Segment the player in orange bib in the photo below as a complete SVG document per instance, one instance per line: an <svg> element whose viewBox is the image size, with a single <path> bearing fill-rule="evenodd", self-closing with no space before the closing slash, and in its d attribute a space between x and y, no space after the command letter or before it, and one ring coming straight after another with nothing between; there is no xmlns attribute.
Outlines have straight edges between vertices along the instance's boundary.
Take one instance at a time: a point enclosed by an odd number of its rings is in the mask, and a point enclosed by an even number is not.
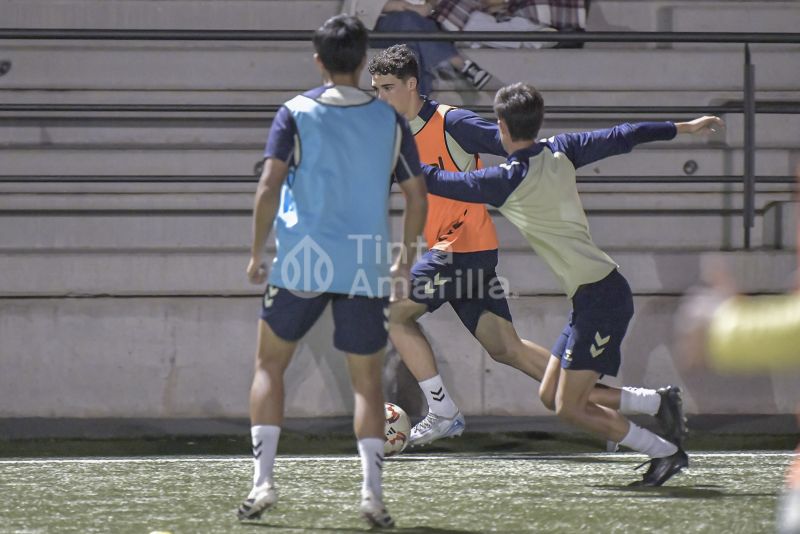
<svg viewBox="0 0 800 534"><path fill-rule="evenodd" d="M449 303L462 322L495 361L512 366L540 382L550 357L550 351L528 340L520 339L514 327L503 287L495 271L498 259L498 243L495 226L484 204L468 203L428 194L428 212L424 233L429 250L412 266L409 298L393 303L389 332L392 342L425 394L429 410L427 416L412 429L410 440L412 446L424 445L441 438L461 435L464 429L464 418L441 380L431 346L416 321L424 314ZM418 63L411 49L404 45L395 45L377 54L368 65L376 95L387 102L408 119L422 162L447 170L464 172L483 167L478 153L507 156L502 145L497 125L469 111L440 104L418 93ZM593 401L613 408L656 415L671 436L684 432L681 402L678 389L609 388L598 386L592 393Z"/></svg>

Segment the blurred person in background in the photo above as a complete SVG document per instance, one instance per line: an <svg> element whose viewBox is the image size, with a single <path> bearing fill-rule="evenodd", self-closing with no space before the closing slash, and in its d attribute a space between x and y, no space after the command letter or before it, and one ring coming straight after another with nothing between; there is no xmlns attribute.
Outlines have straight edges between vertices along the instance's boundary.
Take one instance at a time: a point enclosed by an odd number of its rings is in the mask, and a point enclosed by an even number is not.
<svg viewBox="0 0 800 534"><path fill-rule="evenodd" d="M343 9L343 13L359 17L366 26L376 32L437 32L442 30L433 18L436 1L419 0L345 0ZM452 42L436 41L410 41L405 43L413 50L419 61L420 71L419 89L421 94L429 95L432 91L434 78L441 72L449 73L454 72L460 77L464 79L476 89L481 90L491 81L492 75L473 61L462 56ZM386 48L402 41L380 41L372 40L371 47Z"/></svg>
<svg viewBox="0 0 800 534"><path fill-rule="evenodd" d="M588 0L438 0L435 11L435 18L442 28L449 31L505 31L528 32L555 31L585 31L588 4ZM485 46L497 48L536 48L551 47L562 48L583 47L583 42L565 43L546 43L527 41L525 42L490 42L474 43L473 47Z"/></svg>
<svg viewBox="0 0 800 534"><path fill-rule="evenodd" d="M693 291L680 307L676 316L676 327L680 351L689 367L707 366L720 373L762 373L800 367L800 292L780 295L745 296L736 294L736 287L728 270L719 263L708 266L704 277L706 284L703 288ZM800 534L800 445L787 472L785 489L778 510L778 531L782 534ZM800 166L796 174L800 184ZM800 408L797 417L800 423Z"/></svg>

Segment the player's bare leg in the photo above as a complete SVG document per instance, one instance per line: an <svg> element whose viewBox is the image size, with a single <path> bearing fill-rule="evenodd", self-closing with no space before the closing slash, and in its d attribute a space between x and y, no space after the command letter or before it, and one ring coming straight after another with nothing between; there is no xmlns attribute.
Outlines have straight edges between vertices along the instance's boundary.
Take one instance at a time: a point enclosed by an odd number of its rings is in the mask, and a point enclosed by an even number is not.
<svg viewBox="0 0 800 534"><path fill-rule="evenodd" d="M659 436L630 422L617 411L594 403L589 400L590 394L600 376L597 372L589 370L575 370L561 369L555 399L556 412L559 417L580 428L637 451L648 455L650 466L642 480L633 485L659 486L688 465L688 458L685 452L676 445L665 440Z"/></svg>
<svg viewBox="0 0 800 534"><path fill-rule="evenodd" d="M417 321L428 310L425 305L408 299L404 299L390 304L390 324L389 335L392 343L399 353L403 361L415 378L420 382L438 375L437 367L432 349Z"/></svg>
<svg viewBox="0 0 800 534"><path fill-rule="evenodd" d="M437 368L433 351L417 321L427 310L427 306L408 299L404 299L391 304L389 336L405 364L418 382L426 398L429 410L425 418L413 427L409 439L409 446L421 446L441 438L462 435L465 426L464 419L443 383Z"/></svg>
<svg viewBox="0 0 800 534"><path fill-rule="evenodd" d="M541 382L550 354L548 350L528 340L521 339L511 322L491 312L484 312L479 319L475 334L477 339L495 361L516 368L536 380Z"/></svg>
<svg viewBox="0 0 800 534"><path fill-rule="evenodd" d="M561 369L558 385L556 391L555 404L556 414L563 419L582 429L611 440L618 442L622 440L629 430L629 422L618 412L609 408L592 403L589 398L599 378L599 373L589 370L569 370Z"/></svg>
<svg viewBox="0 0 800 534"><path fill-rule="evenodd" d="M383 504L382 479L385 416L384 418L384 400L382 388L382 375L384 350L369 355L347 354L347 365L354 394L354 431L358 441L358 447L363 473L362 498L360 508L360 512L370 525L383 528L391 527L395 524Z"/></svg>
<svg viewBox="0 0 800 534"><path fill-rule="evenodd" d="M682 401L680 389L674 386L667 386L654 390L642 388L625 387L621 388L596 384L590 393L589 402L625 413L641 413L655 416L661 426L664 436L671 442L681 446L687 430L686 418L683 412ZM540 400L549 409L555 411L555 399L561 370L560 359L551 355L548 361L539 391Z"/></svg>
<svg viewBox="0 0 800 534"><path fill-rule="evenodd" d="M259 319L258 326L258 338L253 381L251 386L250 397L250 416L252 425L272 425L279 426L283 423L284 411L284 373L290 362L295 350L297 343L284 340L277 336L265 321Z"/></svg>
<svg viewBox="0 0 800 534"><path fill-rule="evenodd" d="M273 479L273 467L283 418L284 402L284 373L296 349L296 342L286 341L277 336L265 321L258 320L258 336L253 378L250 394L251 435L254 460L253 486L248 496L239 507L237 514L240 520L257 519L265 511L276 504L278 496Z"/></svg>
<svg viewBox="0 0 800 534"><path fill-rule="evenodd" d="M556 404L555 399L561 373L561 363L560 359L552 355L548 357L547 365L539 389L539 396L541 401L550 411L556 411ZM619 410L622 389L596 384L589 394L589 402L610 408L614 410Z"/></svg>

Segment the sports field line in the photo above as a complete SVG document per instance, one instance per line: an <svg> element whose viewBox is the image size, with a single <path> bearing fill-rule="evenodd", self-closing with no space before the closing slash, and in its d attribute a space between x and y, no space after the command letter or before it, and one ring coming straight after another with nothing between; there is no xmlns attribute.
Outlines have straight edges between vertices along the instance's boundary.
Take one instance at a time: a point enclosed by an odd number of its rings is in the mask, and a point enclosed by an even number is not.
<svg viewBox="0 0 800 534"><path fill-rule="evenodd" d="M85 464L180 463L185 462L200 463L205 462L228 463L236 463L251 459L247 456L229 457L202 457L198 458L188 457L166 458L162 457L144 458L71 458L0 460L0 465ZM641 454L627 453L590 453L556 454L516 453L518 454L478 455L461 454L419 455L410 455L406 457L391 458L390 461L395 462L426 460L490 460L499 461L511 458L527 457L531 459L554 460L577 458L608 458L641 457ZM692 458L708 458L731 457L745 458L760 457L783 457L790 458L795 454L791 451L783 452L770 451L758 452L688 452ZM357 454L343 456L277 456L277 462L317 462L321 461L354 462L360 461Z"/></svg>

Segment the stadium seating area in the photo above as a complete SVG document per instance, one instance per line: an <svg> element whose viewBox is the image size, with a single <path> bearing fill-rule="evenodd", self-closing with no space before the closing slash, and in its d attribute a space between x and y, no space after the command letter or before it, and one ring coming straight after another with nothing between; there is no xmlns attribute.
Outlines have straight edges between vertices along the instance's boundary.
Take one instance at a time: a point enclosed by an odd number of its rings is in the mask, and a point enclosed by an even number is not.
<svg viewBox="0 0 800 534"><path fill-rule="evenodd" d="M0 335L3 340L0 379L0 404L4 416L142 417L245 416L258 297L244 276L254 182L246 182L263 150L270 119L269 113L169 111L131 112L0 111ZM617 260L634 288L638 315L627 340L622 379L629 383L677 382L687 390L687 408L694 413L790 413L796 375L747 380L753 395L740 396L735 383L712 376L683 376L670 346L671 320L681 293L697 281L703 257L724 250L744 290L775 293L789 288L795 266L796 221L791 202L793 185L763 180L757 187L751 251L743 251L741 183L642 181L649 176L734 176L743 173L743 123L741 114L729 114L727 131L717 137L654 145L581 169L585 178L617 177L607 183L587 182L580 185L595 240ZM11 69L0 77L0 104L278 104L319 82L308 42L55 41L3 41L0 59L11 61ZM743 45L588 44L584 49L521 51L482 49L464 51L503 81L530 81L542 90L547 104L561 106L711 106L742 101ZM312 29L341 8L339 0L114 0L0 0L0 24L7 28L212 29ZM735 1L593 0L588 30L794 32L800 25L800 7L789 1ZM448 311L425 319L450 389L468 415L544 415L528 381L493 363ZM522 334L547 346L560 331L568 306L555 281L508 222L496 216L501 242L501 273L510 280L516 324ZM349 400L347 375L329 346L330 322L318 326L299 354L290 378L321 385L317 399L299 391L289 392L288 415L298 417L347 413ZM766 178L791 176L800 160L800 114L758 114L756 121L756 175ZM796 45L753 45L757 101L800 103L800 46ZM609 114L554 114L546 119L543 135L603 127L626 120L689 118L685 116ZM434 96L442 102L469 106L491 104L492 91L477 92L443 81ZM396 198L393 223L399 228L400 198Z"/></svg>

